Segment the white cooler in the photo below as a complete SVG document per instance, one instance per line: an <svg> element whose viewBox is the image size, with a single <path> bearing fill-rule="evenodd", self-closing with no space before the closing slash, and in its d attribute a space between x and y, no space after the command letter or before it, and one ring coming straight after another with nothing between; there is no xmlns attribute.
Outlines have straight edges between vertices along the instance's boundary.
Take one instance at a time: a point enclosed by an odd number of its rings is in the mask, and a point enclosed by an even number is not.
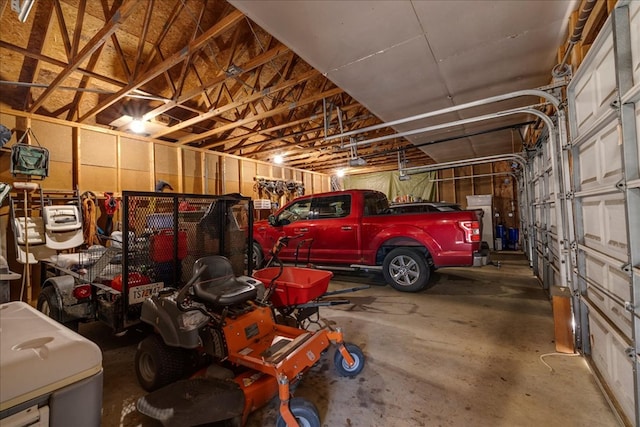
<svg viewBox="0 0 640 427"><path fill-rule="evenodd" d="M101 417L103 373L102 368L102 353L97 345L55 321L23 302L0 303L0 427L25 426L51 426L55 427L72 426L100 426Z"/></svg>

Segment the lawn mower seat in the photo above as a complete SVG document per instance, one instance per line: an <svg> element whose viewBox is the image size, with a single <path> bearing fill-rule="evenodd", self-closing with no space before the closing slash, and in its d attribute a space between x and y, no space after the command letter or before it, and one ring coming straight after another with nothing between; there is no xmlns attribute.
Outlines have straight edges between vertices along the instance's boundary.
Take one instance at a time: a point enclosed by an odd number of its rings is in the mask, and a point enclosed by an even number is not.
<svg viewBox="0 0 640 427"><path fill-rule="evenodd" d="M256 298L257 294L257 288L251 283L245 281L235 276L232 266L228 259L222 256L213 255L198 259L194 264L194 271L198 271L202 266L206 266L205 270L198 281L193 286L195 296L199 299L207 303L217 306L223 307L242 303Z"/></svg>

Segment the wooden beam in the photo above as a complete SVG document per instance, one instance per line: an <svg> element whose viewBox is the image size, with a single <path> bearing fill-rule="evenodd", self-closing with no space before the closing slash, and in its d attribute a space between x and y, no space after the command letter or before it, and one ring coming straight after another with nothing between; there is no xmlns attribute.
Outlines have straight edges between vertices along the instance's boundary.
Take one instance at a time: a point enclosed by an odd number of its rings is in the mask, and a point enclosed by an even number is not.
<svg viewBox="0 0 640 427"><path fill-rule="evenodd" d="M142 57L150 23L151 17L152 12L154 8L155 0L149 0L149 3L147 7L144 20L138 42L138 46L136 56L134 63L133 79L135 80L139 73L142 65L145 63Z"/></svg>
<svg viewBox="0 0 640 427"><path fill-rule="evenodd" d="M58 22L58 26L61 34L62 40L66 55L67 61L70 61L73 56L72 46L70 38L67 29L67 27L61 5L61 3L56 1L57 2L53 2Z"/></svg>
<svg viewBox="0 0 640 427"><path fill-rule="evenodd" d="M97 105L82 117L80 119L81 122L97 114L112 105L132 91L142 86L180 62L184 60L190 54L204 47L210 39L217 36L232 26L244 16L242 13L236 11L229 14L191 43L175 53L153 68L146 72L138 79L133 83L127 85L116 93Z"/></svg>
<svg viewBox="0 0 640 427"><path fill-rule="evenodd" d="M176 142L183 145L202 140L213 135L219 134L228 130L231 130L249 123L255 122L264 118L285 113L291 110L320 100L337 94L343 92L343 90L339 88L335 88L328 91L316 94L310 97L296 103L291 103L239 121L233 124L219 127L203 133L182 138Z"/></svg>
<svg viewBox="0 0 640 427"><path fill-rule="evenodd" d="M181 1L175 3L174 7L164 26L163 27L162 31L158 37L158 40L155 42L154 47L149 57L145 60L147 67L143 70L146 71L151 68L156 55L161 55L161 50L160 52L159 46L164 40L169 31L172 27L180 13L184 7L185 3Z"/></svg>
<svg viewBox="0 0 640 427"><path fill-rule="evenodd" d="M206 145L206 148L212 148L228 144L232 144L259 136L268 134L279 130L284 129L298 125L302 123L318 120L323 120L323 116L319 114L313 114L313 115L290 122L278 125L265 129L255 131L245 134ZM357 102L340 108L344 111L362 107ZM336 114L335 111L332 116Z"/></svg>
<svg viewBox="0 0 640 427"><path fill-rule="evenodd" d="M310 143L324 140L324 135L320 136L320 133L324 133L324 126L300 130L287 135L283 135L279 137L253 142L247 143L232 148L221 150L223 152L232 154L240 149L244 149L256 146L263 146L274 143L293 144L286 139L293 138L300 138L293 143L295 145L309 144ZM342 124L356 124L371 117L376 117L372 115L365 117L357 116ZM302 135L303 137L310 133L316 133L316 136L307 140L301 140ZM361 126L353 126L352 128L359 127ZM336 145L335 141L332 145ZM282 149L282 147L278 147L278 149Z"/></svg>
<svg viewBox="0 0 640 427"><path fill-rule="evenodd" d="M180 95L177 100L165 104L149 112L144 115L144 120L149 120L197 96L200 96L202 92L210 88L223 82L228 78L225 73L221 72L218 76L199 87L193 88L188 92ZM285 53L289 52L289 49L285 45L280 45L264 54L254 58L241 66L244 74L262 65L266 62ZM160 136L173 132L173 130L161 135Z"/></svg>
<svg viewBox="0 0 640 427"><path fill-rule="evenodd" d="M273 87L265 89L252 95L246 97L236 102L232 102L223 106L209 111L191 119L182 122L169 128L152 135L152 138L158 138L163 136L193 125L204 120L217 116L246 104L252 102L270 94L280 91L300 83L301 82L310 79L319 75L319 71L312 70L291 81L287 81Z"/></svg>
<svg viewBox="0 0 640 427"><path fill-rule="evenodd" d="M43 93L34 103L29 109L30 113L36 111L53 92L61 85L63 81L83 63L87 57L100 47L110 35L114 33L119 27L133 12L139 2L133 0L129 0L117 11L109 22L99 31L92 38L71 62L60 72Z"/></svg>
<svg viewBox="0 0 640 427"><path fill-rule="evenodd" d="M127 81L131 80L131 71L124 56L124 51L123 51L117 36L115 34L111 34L111 43L113 44L113 48L116 52L119 61L125 76L127 77ZM104 15L105 20L108 20L110 16L112 16L114 11L122 5L122 0L116 0L111 9L109 9L109 5L106 0L102 0L102 11Z"/></svg>
<svg viewBox="0 0 640 427"><path fill-rule="evenodd" d="M53 10L53 4L42 2L36 5L36 18L33 23L25 51L32 51L38 53L42 52L45 41L52 25L54 11ZM35 61L33 57L25 56L18 79L19 82L33 83L38 74L40 65L39 61ZM32 94L31 89L27 87L17 89L17 99L23 98L22 109L26 110L32 98Z"/></svg>
<svg viewBox="0 0 640 427"><path fill-rule="evenodd" d="M173 85L174 89L174 94L173 99L176 99L183 90L189 70L191 69L197 77L201 84L200 77L196 69L192 64L193 54L190 54L187 59L183 62L183 66L181 70L179 78L178 77L179 82L177 86ZM200 9L200 13L196 22L196 25L194 25L193 32L190 39L191 43L197 36L198 30L200 26L205 9L206 5L204 3ZM207 93L203 93L206 102L207 101L206 94Z"/></svg>
<svg viewBox="0 0 640 427"><path fill-rule="evenodd" d="M85 92L79 90L75 95L71 103L71 106L67 115L67 119L71 121L74 119L79 112L79 105ZM104 43L92 55L87 66L91 71L95 67L99 59L101 53L104 47ZM79 85L79 89L87 88L91 77L84 75L81 80Z"/></svg>
<svg viewBox="0 0 640 427"><path fill-rule="evenodd" d="M61 61L36 52L30 51L24 48L0 40L0 47L10 50L28 58L52 64L61 68L64 68L67 64ZM120 87L126 83L112 78L101 75L83 68L77 68L75 71L83 75L94 78L109 84ZM21 78L20 81L26 81Z"/></svg>
<svg viewBox="0 0 640 427"><path fill-rule="evenodd" d="M81 37L86 7L86 0L80 0L78 7L76 18L76 23L74 31L74 38L73 43L71 46L71 55L67 58L70 60L75 57L78 51Z"/></svg>

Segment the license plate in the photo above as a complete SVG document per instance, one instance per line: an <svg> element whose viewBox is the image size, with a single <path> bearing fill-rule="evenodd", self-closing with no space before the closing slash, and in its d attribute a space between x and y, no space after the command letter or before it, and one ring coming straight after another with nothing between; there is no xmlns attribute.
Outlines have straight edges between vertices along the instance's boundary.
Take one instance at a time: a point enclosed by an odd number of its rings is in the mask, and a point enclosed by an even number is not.
<svg viewBox="0 0 640 427"><path fill-rule="evenodd" d="M146 299L158 293L164 286L164 282L160 282L137 286L129 289L129 304L134 304L143 302Z"/></svg>

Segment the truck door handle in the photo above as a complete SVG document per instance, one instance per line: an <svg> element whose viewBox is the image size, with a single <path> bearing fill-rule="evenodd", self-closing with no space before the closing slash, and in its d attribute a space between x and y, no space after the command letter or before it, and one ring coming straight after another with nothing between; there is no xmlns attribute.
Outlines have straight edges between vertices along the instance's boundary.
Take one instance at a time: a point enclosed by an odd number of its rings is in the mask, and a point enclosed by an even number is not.
<svg viewBox="0 0 640 427"><path fill-rule="evenodd" d="M341 229L345 231L349 231L353 229L352 228L351 226L342 226Z"/></svg>
<svg viewBox="0 0 640 427"><path fill-rule="evenodd" d="M307 232L309 231L308 228L298 228L300 229L295 229L296 232Z"/></svg>

